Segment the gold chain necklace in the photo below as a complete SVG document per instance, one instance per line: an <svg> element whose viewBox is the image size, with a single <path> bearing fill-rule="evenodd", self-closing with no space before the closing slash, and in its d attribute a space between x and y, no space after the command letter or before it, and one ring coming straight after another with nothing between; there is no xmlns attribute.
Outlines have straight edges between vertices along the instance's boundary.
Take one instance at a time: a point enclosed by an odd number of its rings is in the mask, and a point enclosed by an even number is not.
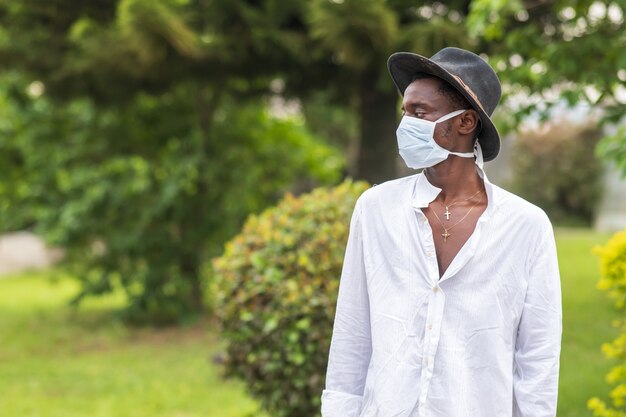
<svg viewBox="0 0 626 417"><path fill-rule="evenodd" d="M482 198L479 201L475 203L461 219L450 227L446 227L434 210L432 212L444 230L444 231L441 235L443 238L445 244L447 241L447 237L448 239L451 235L448 231L466 219L473 209L481 202L482 202Z"/></svg>
<svg viewBox="0 0 626 417"><path fill-rule="evenodd" d="M445 210L444 214L448 222L450 219L451 211L450 213L449 208L458 203L467 201L471 199L477 195L483 190L479 189L478 191L466 199L453 201L453 202L447 205L443 204L441 205L444 205L446 210Z"/></svg>

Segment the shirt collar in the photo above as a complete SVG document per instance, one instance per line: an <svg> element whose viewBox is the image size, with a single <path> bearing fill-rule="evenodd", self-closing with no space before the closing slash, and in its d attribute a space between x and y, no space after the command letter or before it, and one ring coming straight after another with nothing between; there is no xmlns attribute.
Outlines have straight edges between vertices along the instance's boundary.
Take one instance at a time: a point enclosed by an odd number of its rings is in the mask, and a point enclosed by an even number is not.
<svg viewBox="0 0 626 417"><path fill-rule="evenodd" d="M411 207L416 208L424 208L428 206L437 196L441 192L440 188L436 187L429 182L423 172L418 174L414 189Z"/></svg>
<svg viewBox="0 0 626 417"><path fill-rule="evenodd" d="M423 172L417 175L417 177L414 188L411 202L411 206L416 209L426 208L441 192L441 189L431 184L427 179ZM488 200L488 204L485 212L489 217L498 203L497 198L497 193L494 186L490 182L482 169L477 166L478 173L483 178Z"/></svg>

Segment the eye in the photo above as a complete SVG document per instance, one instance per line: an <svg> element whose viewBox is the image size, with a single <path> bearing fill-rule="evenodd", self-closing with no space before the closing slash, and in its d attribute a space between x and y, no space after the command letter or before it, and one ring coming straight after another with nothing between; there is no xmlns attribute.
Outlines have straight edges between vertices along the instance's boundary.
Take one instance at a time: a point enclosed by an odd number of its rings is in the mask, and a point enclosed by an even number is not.
<svg viewBox="0 0 626 417"><path fill-rule="evenodd" d="M411 109L410 107L408 111L403 107L399 110L401 110L401 115L404 116L408 115L412 117L420 118L424 118L426 114L426 112L420 109L416 108Z"/></svg>

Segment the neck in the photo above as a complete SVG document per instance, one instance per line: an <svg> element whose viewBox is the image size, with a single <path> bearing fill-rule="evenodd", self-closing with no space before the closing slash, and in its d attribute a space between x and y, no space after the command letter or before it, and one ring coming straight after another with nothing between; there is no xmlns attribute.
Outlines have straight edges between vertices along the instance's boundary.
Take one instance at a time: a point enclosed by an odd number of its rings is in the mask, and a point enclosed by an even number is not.
<svg viewBox="0 0 626 417"><path fill-rule="evenodd" d="M479 189L483 187L482 180L477 172L474 160L470 158L466 158L450 155L446 160L432 167L424 169L424 173L431 184L443 190L436 199L444 202L453 200L464 197L468 197Z"/></svg>

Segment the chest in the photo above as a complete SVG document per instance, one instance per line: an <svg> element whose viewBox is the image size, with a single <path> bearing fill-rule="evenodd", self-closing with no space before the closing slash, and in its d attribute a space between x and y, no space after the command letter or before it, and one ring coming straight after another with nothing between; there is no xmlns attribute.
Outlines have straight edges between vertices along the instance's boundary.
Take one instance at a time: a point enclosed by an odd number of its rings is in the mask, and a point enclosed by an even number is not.
<svg viewBox="0 0 626 417"><path fill-rule="evenodd" d="M422 329L421 322L427 319L427 312L440 305L435 302L444 294L446 311L466 324L466 319L481 325L497 319L493 325L498 327L502 323L514 323L518 308L523 297L527 273L526 269L527 257L519 247L519 238L507 240L497 236L495 231L504 226L499 222L478 220L483 210L477 210L466 227L459 229L460 225L449 230L448 240L444 243L441 228L434 228L424 210L416 209L402 221L403 216L391 216L385 218L394 220L393 233L389 233L391 224L384 223L367 231L364 242L364 257L371 311L385 330L397 327L399 335L408 329ZM458 241L453 240L455 231L463 237Z"/></svg>
<svg viewBox="0 0 626 417"><path fill-rule="evenodd" d="M401 209L396 206L390 206L383 211L367 212L360 230L362 238L363 262L369 287L374 293L392 286L409 293L421 285L428 289L439 282L442 276L455 278L459 275L475 277L513 274L519 276L525 275L529 262L529 248L534 238L529 224L521 222L511 210L485 212L486 207L477 207L458 225L447 230L450 235L444 243L444 229L427 207L423 208L411 207ZM450 222L456 221L454 212L450 217Z"/></svg>
<svg viewBox="0 0 626 417"><path fill-rule="evenodd" d="M485 210L487 205L485 204L472 205L466 204L455 207L446 207L432 203L427 207L422 210L432 231L432 238L434 244L440 279L442 277L452 262L475 231L478 220Z"/></svg>

